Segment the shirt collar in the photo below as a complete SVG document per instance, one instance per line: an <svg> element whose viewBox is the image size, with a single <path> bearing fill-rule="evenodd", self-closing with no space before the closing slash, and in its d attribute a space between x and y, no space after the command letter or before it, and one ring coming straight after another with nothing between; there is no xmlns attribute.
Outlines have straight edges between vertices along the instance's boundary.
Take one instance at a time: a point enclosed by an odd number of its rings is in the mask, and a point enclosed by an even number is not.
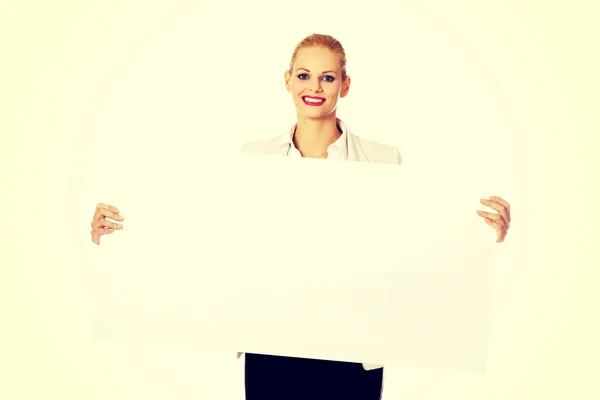
<svg viewBox="0 0 600 400"><path fill-rule="evenodd" d="M342 159L346 160L348 156L348 130L344 122L340 119L336 119L338 125L342 132L342 135L333 143L328 147L328 152L330 155L332 151L339 151L342 155ZM291 148L295 147L293 142L293 138L298 124L293 124L288 133L288 134L282 136L281 139L279 148L282 155L288 155Z"/></svg>

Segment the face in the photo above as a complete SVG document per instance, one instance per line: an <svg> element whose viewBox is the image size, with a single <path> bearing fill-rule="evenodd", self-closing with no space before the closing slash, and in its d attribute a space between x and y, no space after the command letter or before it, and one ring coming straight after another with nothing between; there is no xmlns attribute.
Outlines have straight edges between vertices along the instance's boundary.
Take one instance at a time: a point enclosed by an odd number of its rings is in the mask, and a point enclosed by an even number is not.
<svg viewBox="0 0 600 400"><path fill-rule="evenodd" d="M346 96L349 90L350 80L349 76L343 82L339 55L324 47L301 48L297 53L292 72L286 71L285 78L286 88L291 94L298 113L307 117L317 119L329 117L335 115L338 99Z"/></svg>

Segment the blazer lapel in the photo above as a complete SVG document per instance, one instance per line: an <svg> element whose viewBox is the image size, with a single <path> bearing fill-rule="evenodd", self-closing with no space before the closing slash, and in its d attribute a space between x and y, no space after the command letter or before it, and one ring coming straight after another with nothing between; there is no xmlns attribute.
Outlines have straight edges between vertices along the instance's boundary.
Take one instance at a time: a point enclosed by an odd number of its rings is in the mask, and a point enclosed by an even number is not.
<svg viewBox="0 0 600 400"><path fill-rule="evenodd" d="M339 120L340 124L341 124L346 135L347 147L347 160L352 161L369 162L369 161L361 145L360 140L357 136L353 135L351 131L343 121ZM266 152L274 154L287 155L290 147L291 141L296 125L294 124L290 129L288 134L280 136L277 140L271 142L269 150L265 149Z"/></svg>
<svg viewBox="0 0 600 400"><path fill-rule="evenodd" d="M367 162L369 161L363 150L361 145L357 137L352 134L350 130L346 127L347 142L348 154L348 161L354 161Z"/></svg>

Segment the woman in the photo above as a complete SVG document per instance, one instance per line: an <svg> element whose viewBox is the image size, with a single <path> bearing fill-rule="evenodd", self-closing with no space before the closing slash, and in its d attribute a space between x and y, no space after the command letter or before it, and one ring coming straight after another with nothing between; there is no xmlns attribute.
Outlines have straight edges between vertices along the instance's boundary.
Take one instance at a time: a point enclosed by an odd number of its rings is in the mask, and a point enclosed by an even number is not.
<svg viewBox="0 0 600 400"><path fill-rule="evenodd" d="M306 38L297 45L292 57L289 70L285 72L285 85L293 100L297 111L297 122L288 133L273 139L248 143L244 148L243 152L288 156L399 164L401 160L399 151L394 147L365 140L352 134L344 122L336 117L338 100L348 94L351 81L347 75L345 51L339 42L331 36L315 34ZM245 371L246 399L250 400L291 399L341 399L374 400L381 398L382 389L383 367L364 365L353 363L251 354L246 354ZM495 230L497 243L504 241L510 222L510 204L498 197L491 197L480 202L497 212L478 212L485 222ZM124 219L117 208L104 204L99 204L94 215L91 234L93 242L99 245L101 236L122 229Z"/></svg>

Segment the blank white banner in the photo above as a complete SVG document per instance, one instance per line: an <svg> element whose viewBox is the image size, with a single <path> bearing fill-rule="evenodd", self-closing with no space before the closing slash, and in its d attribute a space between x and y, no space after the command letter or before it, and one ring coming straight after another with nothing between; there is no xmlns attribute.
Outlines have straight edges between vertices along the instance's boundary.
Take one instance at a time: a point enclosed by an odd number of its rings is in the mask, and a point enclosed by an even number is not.
<svg viewBox="0 0 600 400"><path fill-rule="evenodd" d="M487 354L493 270L496 250L495 232L476 215L482 193L476 182L449 169L417 171L405 166L247 155L215 157L199 160L186 159L142 168L120 166L119 173L110 174L111 199L125 217L124 229L102 238L101 246L93 249L89 285L94 307L94 326L97 337L122 341L165 342L237 351L382 364L399 364L483 373ZM94 192L109 190L98 186Z"/></svg>

